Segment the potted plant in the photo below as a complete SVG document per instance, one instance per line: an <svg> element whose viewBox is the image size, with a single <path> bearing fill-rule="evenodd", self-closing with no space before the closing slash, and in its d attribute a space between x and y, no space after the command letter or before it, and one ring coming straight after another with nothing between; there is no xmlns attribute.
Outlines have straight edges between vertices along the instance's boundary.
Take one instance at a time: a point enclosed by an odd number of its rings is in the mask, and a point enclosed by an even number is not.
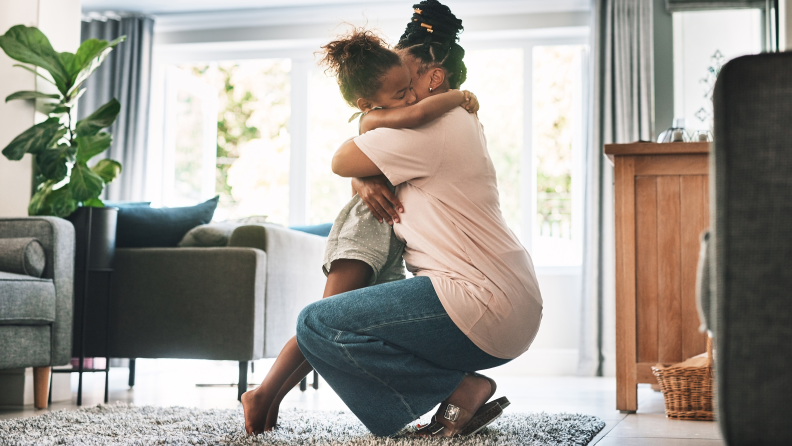
<svg viewBox="0 0 792 446"><path fill-rule="evenodd" d="M89 166L91 159L104 152L111 146L112 136L102 130L112 125L120 111L120 103L114 98L83 119L73 123L74 108L85 89L81 86L101 64L113 48L124 40L124 36L110 42L91 38L82 43L75 53L55 51L46 36L37 28L18 25L10 28L0 39L0 48L11 58L22 63L13 66L33 72L41 80L53 85L51 92L33 91L18 91L5 98L6 103L13 100L37 100L36 109L47 116L46 120L34 125L17 136L1 152L8 160L20 160L27 153L34 155L37 172L35 179L36 189L28 207L28 215L45 215L67 217L76 225L78 250L77 266L85 252L87 239L91 239L91 265L95 266L97 261L106 268L110 267L114 245L117 208L107 209L108 212L93 212L105 207L100 196L106 184L114 180L121 173L122 167L116 160L102 159ZM91 228L91 235L87 234L83 224ZM96 240L92 235L99 235L106 240Z"/></svg>

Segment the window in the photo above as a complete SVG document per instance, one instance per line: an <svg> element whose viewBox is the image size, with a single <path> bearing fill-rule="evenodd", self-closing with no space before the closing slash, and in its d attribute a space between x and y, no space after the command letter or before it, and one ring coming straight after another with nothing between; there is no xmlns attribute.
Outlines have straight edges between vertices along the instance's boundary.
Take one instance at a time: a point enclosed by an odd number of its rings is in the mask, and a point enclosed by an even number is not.
<svg viewBox="0 0 792 446"><path fill-rule="evenodd" d="M290 59L265 59L265 60L227 61L208 64L185 64L178 66L182 81L198 83L209 87L213 100L209 127L214 129L210 143L210 158L211 172L202 199L219 194L220 200L215 216L216 221L256 215L267 216L268 221L284 224L288 224L289 198L290 137L288 129L290 114ZM174 142L176 148L193 145L196 131L186 125L197 126L194 122L178 123L176 127ZM193 196L193 204L197 197Z"/></svg>
<svg viewBox="0 0 792 446"><path fill-rule="evenodd" d="M728 10L680 12L673 14L674 52L674 105L676 117L685 118L686 127L690 130L711 130L713 113L712 106L712 91L719 68L729 60L739 56L759 53L762 49L762 13L757 9ZM658 123L658 133L666 128L670 127L671 123Z"/></svg>
<svg viewBox="0 0 792 446"><path fill-rule="evenodd" d="M582 259L582 204L581 159L583 64L584 44L534 44L529 42L518 48L499 48L491 43L487 48L470 50L466 53L467 79L462 88L473 91L479 98L482 107L478 114L487 138L488 148L497 172L501 208L507 223L528 249L537 266L579 266Z"/></svg>
<svg viewBox="0 0 792 446"><path fill-rule="evenodd" d="M175 161L162 167L163 205L186 204L218 194L221 200L214 219L219 220L266 214L269 221L287 225L330 223L351 196L350 181L332 174L330 166L333 153L343 141L358 134L358 121L347 122L355 110L343 101L334 78L328 77L309 55L315 47L255 51L256 58L228 61L200 62L160 56L160 72L178 72L178 79L167 82L192 94L163 102L166 116L178 104L181 117L165 119L161 133L164 158L171 156ZM531 253L537 266L575 266L581 265L582 237L581 147L584 58L587 31L577 30L577 36L566 37L465 41L467 78L462 87L477 94L482 107L479 113L498 178L501 206L506 222Z"/></svg>

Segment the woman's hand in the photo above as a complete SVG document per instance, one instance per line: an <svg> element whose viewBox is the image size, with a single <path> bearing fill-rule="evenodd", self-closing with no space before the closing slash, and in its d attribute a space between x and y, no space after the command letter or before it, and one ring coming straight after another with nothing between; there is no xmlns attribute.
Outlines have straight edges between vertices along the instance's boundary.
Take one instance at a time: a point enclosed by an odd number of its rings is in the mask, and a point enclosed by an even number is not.
<svg viewBox="0 0 792 446"><path fill-rule="evenodd" d="M386 221L391 225L401 222L398 214L404 212L402 204L393 192L389 189L387 181L384 175L370 177L356 178L352 178L352 187L357 193L372 213L379 222Z"/></svg>
<svg viewBox="0 0 792 446"><path fill-rule="evenodd" d="M465 90L461 90L465 98L465 102L461 105L464 109L470 113L476 113L479 109L479 103L476 96L472 92Z"/></svg>

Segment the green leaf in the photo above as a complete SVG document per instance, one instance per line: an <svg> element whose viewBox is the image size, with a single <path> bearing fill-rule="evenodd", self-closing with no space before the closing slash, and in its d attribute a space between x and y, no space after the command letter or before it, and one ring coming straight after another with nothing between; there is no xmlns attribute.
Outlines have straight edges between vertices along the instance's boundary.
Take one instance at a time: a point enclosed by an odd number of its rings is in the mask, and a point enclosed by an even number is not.
<svg viewBox="0 0 792 446"><path fill-rule="evenodd" d="M108 127L113 124L120 111L120 103L114 98L102 106L89 116L77 122L75 131L78 136L87 136L96 135L102 129Z"/></svg>
<svg viewBox="0 0 792 446"><path fill-rule="evenodd" d="M94 198L92 199L86 200L83 204L84 206L89 207L105 207L105 206L102 200L98 198Z"/></svg>
<svg viewBox="0 0 792 446"><path fill-rule="evenodd" d="M62 145L55 148L50 148L37 153L36 160L40 173L49 180L60 181L65 178L68 172L67 163L71 161L73 151L71 147L67 145Z"/></svg>
<svg viewBox="0 0 792 446"><path fill-rule="evenodd" d="M36 91L20 91L13 93L5 98L5 103L13 100L28 99L61 99L62 96L59 94L48 94Z"/></svg>
<svg viewBox="0 0 792 446"><path fill-rule="evenodd" d="M76 154L78 162L87 162L93 157L103 152L110 147L112 141L112 137L109 133L103 132L97 133L99 134L87 136L78 136L75 140L77 146L77 150Z"/></svg>
<svg viewBox="0 0 792 446"><path fill-rule="evenodd" d="M36 110L41 113L49 115L61 115L69 112L71 108L58 104L60 103L42 103L38 102L35 106Z"/></svg>
<svg viewBox="0 0 792 446"><path fill-rule="evenodd" d="M96 174L83 162L76 162L72 169L69 186L72 197L79 202L83 202L92 198L98 198L104 187L104 181Z"/></svg>
<svg viewBox="0 0 792 446"><path fill-rule="evenodd" d="M122 36L110 42L104 40L90 39L83 42L73 57L67 62L64 59L64 64L71 78L72 86L68 93L70 94L82 85L82 84L101 64L114 47L126 39L126 36Z"/></svg>
<svg viewBox="0 0 792 446"><path fill-rule="evenodd" d="M28 209L29 215L51 215L61 217L66 217L73 213L78 207L78 203L71 195L69 187L64 186L56 190L52 189L57 182L50 180L43 184L32 197Z"/></svg>
<svg viewBox="0 0 792 446"><path fill-rule="evenodd" d="M17 64L15 64L12 66L22 68L32 73L37 76L38 76L47 82L55 86L55 82L51 79L38 72L35 68L32 68L25 65Z"/></svg>
<svg viewBox="0 0 792 446"><path fill-rule="evenodd" d="M21 133L5 147L2 152L7 159L12 160L20 160L26 152L35 154L49 147L52 142L54 137L58 135L61 126L58 118L50 118L43 122L37 124Z"/></svg>
<svg viewBox="0 0 792 446"><path fill-rule="evenodd" d="M113 181L122 171L122 167L120 163L114 160L108 159L102 159L95 165L90 169L95 173L102 178L105 183L109 183Z"/></svg>
<svg viewBox="0 0 792 446"><path fill-rule="evenodd" d="M20 62L34 65L43 68L49 72L60 92L66 94L71 84L69 75L62 63L58 53L54 51L48 39L38 28L21 25L16 25L9 29L4 35L0 36L0 46L9 57Z"/></svg>

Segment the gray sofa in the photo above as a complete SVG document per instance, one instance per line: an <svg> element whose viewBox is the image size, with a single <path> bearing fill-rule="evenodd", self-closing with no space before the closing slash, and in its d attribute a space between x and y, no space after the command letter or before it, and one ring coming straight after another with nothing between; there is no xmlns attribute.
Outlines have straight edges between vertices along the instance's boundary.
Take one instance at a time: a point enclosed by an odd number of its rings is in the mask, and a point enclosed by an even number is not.
<svg viewBox="0 0 792 446"><path fill-rule="evenodd" d="M68 364L71 358L75 235L73 225L64 219L50 217L33 217L29 218L0 218L0 239L34 238L41 244L46 258L41 277L0 270L0 369L35 367L36 390L47 389L47 384L38 382L42 379L49 380L49 367ZM37 390L36 407L46 407L47 394L41 395Z"/></svg>
<svg viewBox="0 0 792 446"><path fill-rule="evenodd" d="M297 316L303 307L321 298L325 281L321 266L326 238L290 230L276 225L258 224L240 226L233 230L227 247L165 248L139 248L117 249L112 280L109 333L109 353L104 349L104 336L88 336L86 356L105 356L127 358L177 358L239 361L239 393L245 390L249 361L277 356L286 341L295 334ZM99 322L95 329L103 333L105 308L100 304L94 306L89 320Z"/></svg>
<svg viewBox="0 0 792 446"><path fill-rule="evenodd" d="M792 385L792 241L792 88L792 52L742 57L731 61L723 67L716 84L714 95L715 122L714 143L711 155L711 231L704 270L701 275L704 320L714 334L717 417L725 442L730 445L792 445Z"/></svg>

